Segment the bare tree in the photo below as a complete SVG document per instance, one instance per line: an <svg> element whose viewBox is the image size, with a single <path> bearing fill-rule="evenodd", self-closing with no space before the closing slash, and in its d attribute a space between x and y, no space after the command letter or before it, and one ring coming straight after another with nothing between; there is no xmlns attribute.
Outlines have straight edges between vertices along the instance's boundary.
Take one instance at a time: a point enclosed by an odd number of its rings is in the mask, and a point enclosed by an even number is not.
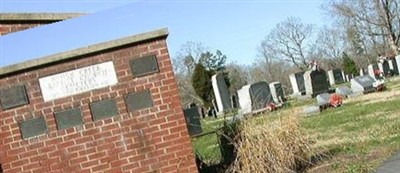
<svg viewBox="0 0 400 173"><path fill-rule="evenodd" d="M202 53L206 50L202 43L194 42L187 42L181 46L181 50L177 53L177 57L173 58L173 64L176 77L181 96L182 104L187 105L193 102L200 104L202 104L202 100L195 92L192 86L191 82L191 78L194 68L196 64L200 58Z"/></svg>
<svg viewBox="0 0 400 173"><path fill-rule="evenodd" d="M331 0L328 8L332 15L348 28L350 27L349 24L351 24L354 30L361 36L364 41L366 51L370 50L370 54L390 50L395 54L399 54L400 26L400 17L399 0L360 0L356 1L350 0Z"/></svg>
<svg viewBox="0 0 400 173"><path fill-rule="evenodd" d="M262 54L274 54L274 58L290 62L294 65L300 69L305 69L307 65L307 60L310 53L310 44L314 41L312 40L313 26L310 24L306 24L302 23L300 19L291 17L280 23L278 23L275 27L261 43L261 48Z"/></svg>

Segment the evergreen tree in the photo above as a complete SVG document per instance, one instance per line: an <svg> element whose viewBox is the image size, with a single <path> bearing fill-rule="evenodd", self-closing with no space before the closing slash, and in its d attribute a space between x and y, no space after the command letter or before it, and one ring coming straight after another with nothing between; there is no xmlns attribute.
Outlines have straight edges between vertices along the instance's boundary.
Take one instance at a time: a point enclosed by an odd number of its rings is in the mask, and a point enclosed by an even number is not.
<svg viewBox="0 0 400 173"><path fill-rule="evenodd" d="M343 62L343 69L346 74L350 74L357 75L358 73L358 71L355 63L344 51L342 56Z"/></svg>
<svg viewBox="0 0 400 173"><path fill-rule="evenodd" d="M209 107L207 106L211 106L212 95L212 91L211 74L210 72L206 70L204 66L200 63L197 63L195 67L192 78L192 85L194 89L196 94L203 100L204 106Z"/></svg>

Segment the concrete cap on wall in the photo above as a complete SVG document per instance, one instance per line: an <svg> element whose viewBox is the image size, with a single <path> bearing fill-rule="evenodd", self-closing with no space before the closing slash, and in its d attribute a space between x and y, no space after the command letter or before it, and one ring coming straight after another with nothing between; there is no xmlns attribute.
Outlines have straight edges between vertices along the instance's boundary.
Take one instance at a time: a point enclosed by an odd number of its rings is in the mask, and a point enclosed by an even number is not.
<svg viewBox="0 0 400 173"><path fill-rule="evenodd" d="M44 65L51 64L62 61L71 60L80 56L102 51L122 46L160 38L166 38L168 35L168 30L169 29L165 28L160 29L148 32L122 38L92 45L76 49L47 56L41 58L29 60L24 62L7 66L0 68L0 76L4 76L8 74L17 72Z"/></svg>
<svg viewBox="0 0 400 173"><path fill-rule="evenodd" d="M0 22L4 22L23 21L60 21L85 15L85 13L0 13Z"/></svg>

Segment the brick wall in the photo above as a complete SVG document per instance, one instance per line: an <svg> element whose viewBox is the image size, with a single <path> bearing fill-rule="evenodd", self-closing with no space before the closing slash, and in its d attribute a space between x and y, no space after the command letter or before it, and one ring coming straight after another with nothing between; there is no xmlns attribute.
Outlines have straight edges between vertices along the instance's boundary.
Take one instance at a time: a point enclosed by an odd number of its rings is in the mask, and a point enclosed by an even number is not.
<svg viewBox="0 0 400 173"><path fill-rule="evenodd" d="M126 172L164 172L197 172L192 148L183 113L177 86L168 52L165 37L148 41L82 56L78 59L56 63L50 66L46 65L1 77L0 81L1 91L14 86L25 85L30 104L10 109L0 110L0 162L5 173L24 172L28 173L59 172L107 172L111 173ZM108 61L113 61L118 80L116 85L58 99L52 101L44 102L38 80L40 78ZM152 54L156 55L160 72L140 77L133 77L129 63L130 60ZM116 99L118 107L118 115L109 118L93 121L92 115L89 104L96 101L105 100L110 98ZM71 108L80 108L83 118L83 125L61 130L57 128L54 112L66 110ZM44 116L48 129L46 134L22 140L20 125L22 121ZM139 92L149 90L154 103L152 107L131 112L127 108L124 98L127 94Z"/></svg>
<svg viewBox="0 0 400 173"><path fill-rule="evenodd" d="M54 21L0 21L0 36L3 35L28 29L39 26L52 23L56 22Z"/></svg>

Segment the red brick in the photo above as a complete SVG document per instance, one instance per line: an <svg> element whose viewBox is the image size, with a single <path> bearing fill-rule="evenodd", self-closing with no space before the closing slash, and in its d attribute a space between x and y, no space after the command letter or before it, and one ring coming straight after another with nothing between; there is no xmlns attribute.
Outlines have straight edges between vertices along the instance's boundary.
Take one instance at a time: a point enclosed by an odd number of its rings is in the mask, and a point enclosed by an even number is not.
<svg viewBox="0 0 400 173"><path fill-rule="evenodd" d="M29 105L6 111L0 112L0 137L3 141L0 145L0 156L6 172L83 172L107 172L111 173L126 172L141 172L158 171L162 173L177 171L178 158L185 158L178 171L197 172L191 145L182 111L179 94L165 40L160 39L105 51L98 53L84 56L78 59L44 66L36 69L4 78L0 78L0 86L10 87L22 80L27 86L27 92L31 100ZM38 79L42 77L73 69L113 60L119 83L114 86L103 88L48 102L43 102ZM34 117L45 115L48 126L49 134L27 140L21 139L18 121L32 117L30 111L34 111ZM129 60L149 55L156 54L160 69L159 73L133 78L129 64ZM84 125L58 131L55 121L53 112L62 111L74 107L80 107L83 117ZM110 98L116 98L119 115L99 121L93 122L89 103L102 100ZM154 106L146 109L128 113L124 100L125 94L142 91L150 88ZM18 162L20 158L28 158L23 162Z"/></svg>

